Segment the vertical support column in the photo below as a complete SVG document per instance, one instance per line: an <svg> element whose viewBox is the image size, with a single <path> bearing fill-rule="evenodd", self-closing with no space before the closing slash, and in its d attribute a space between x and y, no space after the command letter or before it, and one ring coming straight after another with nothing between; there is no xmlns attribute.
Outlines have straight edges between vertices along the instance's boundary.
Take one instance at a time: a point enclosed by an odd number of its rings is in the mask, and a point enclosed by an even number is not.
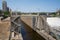
<svg viewBox="0 0 60 40"><path fill-rule="evenodd" d="M35 31L35 20L36 20L34 16L32 18L32 26Z"/></svg>
<svg viewBox="0 0 60 40"><path fill-rule="evenodd" d="M32 26L34 29L35 30L40 30L39 27L40 29L40 25L39 22L40 24L39 17L39 16L33 16L32 21Z"/></svg>
<svg viewBox="0 0 60 40"><path fill-rule="evenodd" d="M38 16L34 17L36 18L35 25L36 28L38 28Z"/></svg>
<svg viewBox="0 0 60 40"><path fill-rule="evenodd" d="M48 18L44 15L42 16L41 17L43 25L43 28L45 31L46 32L49 34L50 28L49 30L49 26L46 19Z"/></svg>
<svg viewBox="0 0 60 40"><path fill-rule="evenodd" d="M38 27L40 31L43 30L43 24L40 14L38 17Z"/></svg>
<svg viewBox="0 0 60 40"><path fill-rule="evenodd" d="M36 26L39 31L40 31L40 16L37 16L37 22L36 20L37 25L36 23L37 26Z"/></svg>
<svg viewBox="0 0 60 40"><path fill-rule="evenodd" d="M44 22L45 30L49 35L50 29L50 27L47 22L47 17L45 16L44 15L45 19Z"/></svg>
<svg viewBox="0 0 60 40"><path fill-rule="evenodd" d="M34 16L32 16L32 26L35 31L36 29L35 23L36 21L36 17Z"/></svg>

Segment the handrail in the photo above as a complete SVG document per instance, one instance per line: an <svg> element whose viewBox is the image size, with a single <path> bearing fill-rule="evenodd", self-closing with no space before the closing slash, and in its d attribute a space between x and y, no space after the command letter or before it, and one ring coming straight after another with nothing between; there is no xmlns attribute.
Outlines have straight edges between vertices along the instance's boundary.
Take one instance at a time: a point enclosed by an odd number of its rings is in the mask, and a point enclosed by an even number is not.
<svg viewBox="0 0 60 40"><path fill-rule="evenodd" d="M16 27L14 27L14 30L11 26L10 33L9 40L11 40L12 32L11 30L13 29L13 32L17 32L15 30L16 28L22 26L14 21L16 21L16 20L20 18L20 16L15 17L12 21L11 19L11 24L12 22L15 26L16 24ZM17 33L19 33L18 31ZM19 32L19 29L18 30Z"/></svg>

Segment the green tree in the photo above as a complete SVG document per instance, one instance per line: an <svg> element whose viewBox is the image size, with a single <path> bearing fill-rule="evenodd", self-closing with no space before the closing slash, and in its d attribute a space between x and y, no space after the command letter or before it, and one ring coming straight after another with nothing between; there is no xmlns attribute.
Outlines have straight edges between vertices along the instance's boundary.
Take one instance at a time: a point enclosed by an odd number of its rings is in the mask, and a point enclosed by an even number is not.
<svg viewBox="0 0 60 40"><path fill-rule="evenodd" d="M11 12L8 11L4 12L5 17L6 16L9 16L11 14L9 13Z"/></svg>
<svg viewBox="0 0 60 40"><path fill-rule="evenodd" d="M37 13L32 13L32 15L37 15Z"/></svg>

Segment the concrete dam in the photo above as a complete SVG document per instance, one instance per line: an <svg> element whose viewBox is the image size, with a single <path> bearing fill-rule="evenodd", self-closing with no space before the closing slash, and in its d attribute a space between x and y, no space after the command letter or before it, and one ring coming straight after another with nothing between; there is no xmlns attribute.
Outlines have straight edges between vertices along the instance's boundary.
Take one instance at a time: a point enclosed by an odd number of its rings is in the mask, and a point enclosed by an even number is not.
<svg viewBox="0 0 60 40"><path fill-rule="evenodd" d="M11 40L11 39L15 39L17 38L13 38L17 36L16 35L19 35L20 34L21 39L22 40L55 40L50 34L49 36L50 29L49 31L49 26L46 21L46 16L44 15L39 15L41 16L35 15L15 15L11 17L11 28L12 26L11 31L12 29L11 33L10 37L11 35L10 39ZM20 39L19 36L18 37L17 39L19 39ZM12 35L14 36L12 37L11 34ZM12 34L12 33L13 33L14 34Z"/></svg>
<svg viewBox="0 0 60 40"><path fill-rule="evenodd" d="M6 25L5 29L3 30L3 29L0 29L4 31L4 34L6 36L6 38L5 37L2 38L2 37L0 39L2 39L2 40L57 40L51 36L49 33L50 32L50 29L48 23L46 22L46 16L45 15L14 15L10 17L9 21L5 21L4 20L2 22L9 22L9 26L8 25ZM7 32L8 32L6 35L5 34ZM7 31L5 32L5 31ZM8 23L7 24L8 24ZM4 27L4 26L3 26ZM7 26L8 26L8 27ZM7 28L7 29L6 28ZM5 29L6 29L6 30ZM5 30L5 31L4 30ZM8 30L8 31L7 30ZM7 34L8 34L8 35ZM7 36L6 35L7 35Z"/></svg>

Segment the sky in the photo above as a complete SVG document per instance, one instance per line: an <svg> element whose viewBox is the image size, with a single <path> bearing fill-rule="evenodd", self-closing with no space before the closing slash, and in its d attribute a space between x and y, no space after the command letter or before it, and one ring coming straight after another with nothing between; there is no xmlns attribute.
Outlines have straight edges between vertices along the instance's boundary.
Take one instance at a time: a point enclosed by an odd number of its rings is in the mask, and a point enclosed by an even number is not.
<svg viewBox="0 0 60 40"><path fill-rule="evenodd" d="M12 9L14 11L29 12L54 12L59 9L60 9L60 0L6 0L7 2L8 7ZM2 0L0 0L0 9L2 9Z"/></svg>

